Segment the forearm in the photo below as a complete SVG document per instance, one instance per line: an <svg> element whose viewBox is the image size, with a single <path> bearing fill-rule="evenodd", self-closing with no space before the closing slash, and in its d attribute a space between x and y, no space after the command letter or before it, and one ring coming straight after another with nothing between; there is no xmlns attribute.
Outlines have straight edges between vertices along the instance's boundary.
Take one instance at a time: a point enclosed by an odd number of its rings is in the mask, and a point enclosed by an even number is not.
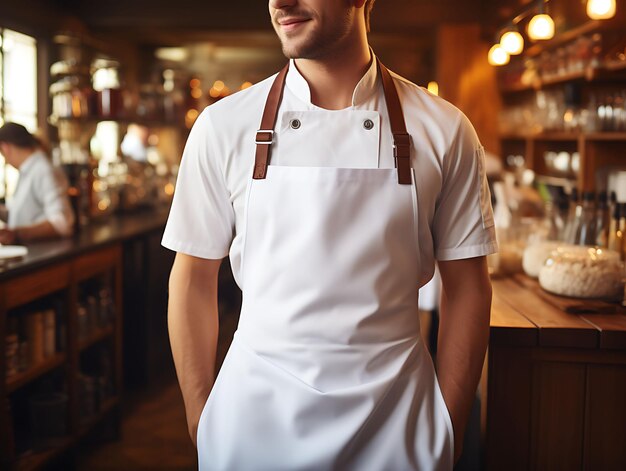
<svg viewBox="0 0 626 471"><path fill-rule="evenodd" d="M437 359L438 380L453 422L456 440L456 458L460 455L465 430L484 362L484 358L488 343L491 300L491 286L487 276L473 276L470 272L464 277L462 273L456 276L453 284L444 285L441 301Z"/></svg>
<svg viewBox="0 0 626 471"><path fill-rule="evenodd" d="M191 438L195 442L197 424L204 404L214 383L216 354L218 335L217 272L219 265L212 267L210 273L197 270L177 258L170 277L168 315L169 334L173 357L185 405Z"/></svg>
<svg viewBox="0 0 626 471"><path fill-rule="evenodd" d="M14 229L17 242L26 242L50 238L59 237L59 234L53 225L48 221L43 221L43 222L28 226L19 227Z"/></svg>

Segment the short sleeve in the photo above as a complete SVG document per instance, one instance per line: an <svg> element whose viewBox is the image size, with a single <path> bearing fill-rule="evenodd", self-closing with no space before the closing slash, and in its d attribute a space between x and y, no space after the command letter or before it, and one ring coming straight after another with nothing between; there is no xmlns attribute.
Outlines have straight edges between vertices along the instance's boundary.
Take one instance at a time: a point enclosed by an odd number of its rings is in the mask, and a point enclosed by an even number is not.
<svg viewBox="0 0 626 471"><path fill-rule="evenodd" d="M162 241L163 246L172 250L205 259L222 259L228 254L234 231L234 213L222 170L221 160L225 157L216 153L215 136L207 107L200 115L192 128L184 149L172 204Z"/></svg>
<svg viewBox="0 0 626 471"><path fill-rule="evenodd" d="M484 158L484 149L481 145L474 129L467 117L461 115L456 134L443 161L443 180L442 189L437 202L433 222L433 235L436 260L455 260L482 256L497 252L497 247L489 189L486 176Z"/></svg>
<svg viewBox="0 0 626 471"><path fill-rule="evenodd" d="M38 173L37 184L33 185L33 189L36 193L36 198L40 201L45 218L54 228L59 235L68 236L72 234L74 222L74 214L71 208L67 194L68 185L65 176L60 169L52 167L47 161L46 164L38 167Z"/></svg>

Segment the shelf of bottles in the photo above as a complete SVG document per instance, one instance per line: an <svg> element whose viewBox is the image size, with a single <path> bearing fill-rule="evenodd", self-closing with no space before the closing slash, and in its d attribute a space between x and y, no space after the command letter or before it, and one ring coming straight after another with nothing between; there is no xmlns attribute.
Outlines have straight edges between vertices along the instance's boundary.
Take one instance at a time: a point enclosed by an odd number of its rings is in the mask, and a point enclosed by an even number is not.
<svg viewBox="0 0 626 471"><path fill-rule="evenodd" d="M5 304L7 310L1 313L5 320L3 352L4 376L0 389L3 393L0 426L0 432L9 439L3 440L1 466L7 465L11 469L37 469L72 446L110 413L119 403L121 371L121 314L119 308L120 247L103 249L82 255L73 261L65 262L8 280L5 284L14 293ZM51 274L57 274L58 282L49 279Z"/></svg>

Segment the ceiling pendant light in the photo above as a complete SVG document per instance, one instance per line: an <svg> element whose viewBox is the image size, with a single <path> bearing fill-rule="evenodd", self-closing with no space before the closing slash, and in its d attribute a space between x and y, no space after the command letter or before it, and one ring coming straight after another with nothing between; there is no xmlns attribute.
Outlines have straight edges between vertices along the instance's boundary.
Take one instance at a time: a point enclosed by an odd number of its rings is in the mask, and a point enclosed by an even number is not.
<svg viewBox="0 0 626 471"><path fill-rule="evenodd" d="M596 20L600 20L609 19L615 16L616 10L616 0L587 0L587 15L592 19Z"/></svg>
<svg viewBox="0 0 626 471"><path fill-rule="evenodd" d="M510 30L505 32L500 39L500 46L510 55L516 55L520 54L523 50L524 46L524 40L522 36L518 31L514 30Z"/></svg>
<svg viewBox="0 0 626 471"><path fill-rule="evenodd" d="M534 16L530 21L528 25L528 34L531 40L548 40L554 37L555 29L555 25L553 19L547 14L541 13Z"/></svg>
<svg viewBox="0 0 626 471"><path fill-rule="evenodd" d="M495 66L500 66L508 64L510 59L508 54L500 44L495 44L497 45L492 46L488 54L488 61L490 65Z"/></svg>

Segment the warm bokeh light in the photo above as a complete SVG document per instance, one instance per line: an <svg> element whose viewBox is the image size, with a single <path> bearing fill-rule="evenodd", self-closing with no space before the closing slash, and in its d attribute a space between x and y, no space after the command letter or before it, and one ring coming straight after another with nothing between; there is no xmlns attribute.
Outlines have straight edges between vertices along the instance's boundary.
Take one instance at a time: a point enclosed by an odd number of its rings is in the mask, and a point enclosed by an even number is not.
<svg viewBox="0 0 626 471"><path fill-rule="evenodd" d="M167 183L164 188L164 191L166 195L170 196L174 194L174 190L175 188L173 184L171 183Z"/></svg>
<svg viewBox="0 0 626 471"><path fill-rule="evenodd" d="M488 54L488 60L490 65L495 66L500 66L508 64L510 59L509 55L499 44L495 44L497 45L492 46Z"/></svg>
<svg viewBox="0 0 626 471"><path fill-rule="evenodd" d="M225 86L224 82L220 80L214 81L213 88L219 92L221 92L224 90Z"/></svg>
<svg viewBox="0 0 626 471"><path fill-rule="evenodd" d="M427 88L429 92L435 95L439 95L439 86L437 82L435 81L431 81L430 83L429 81Z"/></svg>
<svg viewBox="0 0 626 471"><path fill-rule="evenodd" d="M209 91L209 93L210 97L214 98L218 98L220 95L220 91L212 87Z"/></svg>
<svg viewBox="0 0 626 471"><path fill-rule="evenodd" d="M161 60L179 62L185 61L188 57L188 52L185 48L179 47L163 47L155 50L155 57Z"/></svg>
<svg viewBox="0 0 626 471"><path fill-rule="evenodd" d="M553 19L547 14L538 14L533 17L530 21L528 25L528 32L530 39L535 40L546 40L550 39L554 37L555 29L555 25Z"/></svg>
<svg viewBox="0 0 626 471"><path fill-rule="evenodd" d="M253 85L251 82L247 81L243 83L242 84L240 88L242 90L249 88Z"/></svg>
<svg viewBox="0 0 626 471"><path fill-rule="evenodd" d="M189 109L186 114L185 119L185 124L187 128L191 128L193 125L199 114L198 110L194 109Z"/></svg>
<svg viewBox="0 0 626 471"><path fill-rule="evenodd" d="M201 84L200 80L196 78L192 78L194 79L191 79L189 84L191 89L200 88Z"/></svg>
<svg viewBox="0 0 626 471"><path fill-rule="evenodd" d="M506 31L502 36L500 40L500 44L507 53L511 55L517 55L522 53L524 46L524 40L521 34L517 31Z"/></svg>
<svg viewBox="0 0 626 471"><path fill-rule="evenodd" d="M616 0L587 0L587 15L592 19L596 20L600 20L609 19L615 16L616 12Z"/></svg>
<svg viewBox="0 0 626 471"><path fill-rule="evenodd" d="M190 93L193 98L198 99L202 97L202 90L199 88L193 88Z"/></svg>
<svg viewBox="0 0 626 471"><path fill-rule="evenodd" d="M99 201L97 205L99 210L101 211L105 211L110 205L110 201L107 199L103 199Z"/></svg>
<svg viewBox="0 0 626 471"><path fill-rule="evenodd" d="M151 134L148 138L148 144L153 147L154 147L158 146L159 142L159 136L156 134Z"/></svg>

